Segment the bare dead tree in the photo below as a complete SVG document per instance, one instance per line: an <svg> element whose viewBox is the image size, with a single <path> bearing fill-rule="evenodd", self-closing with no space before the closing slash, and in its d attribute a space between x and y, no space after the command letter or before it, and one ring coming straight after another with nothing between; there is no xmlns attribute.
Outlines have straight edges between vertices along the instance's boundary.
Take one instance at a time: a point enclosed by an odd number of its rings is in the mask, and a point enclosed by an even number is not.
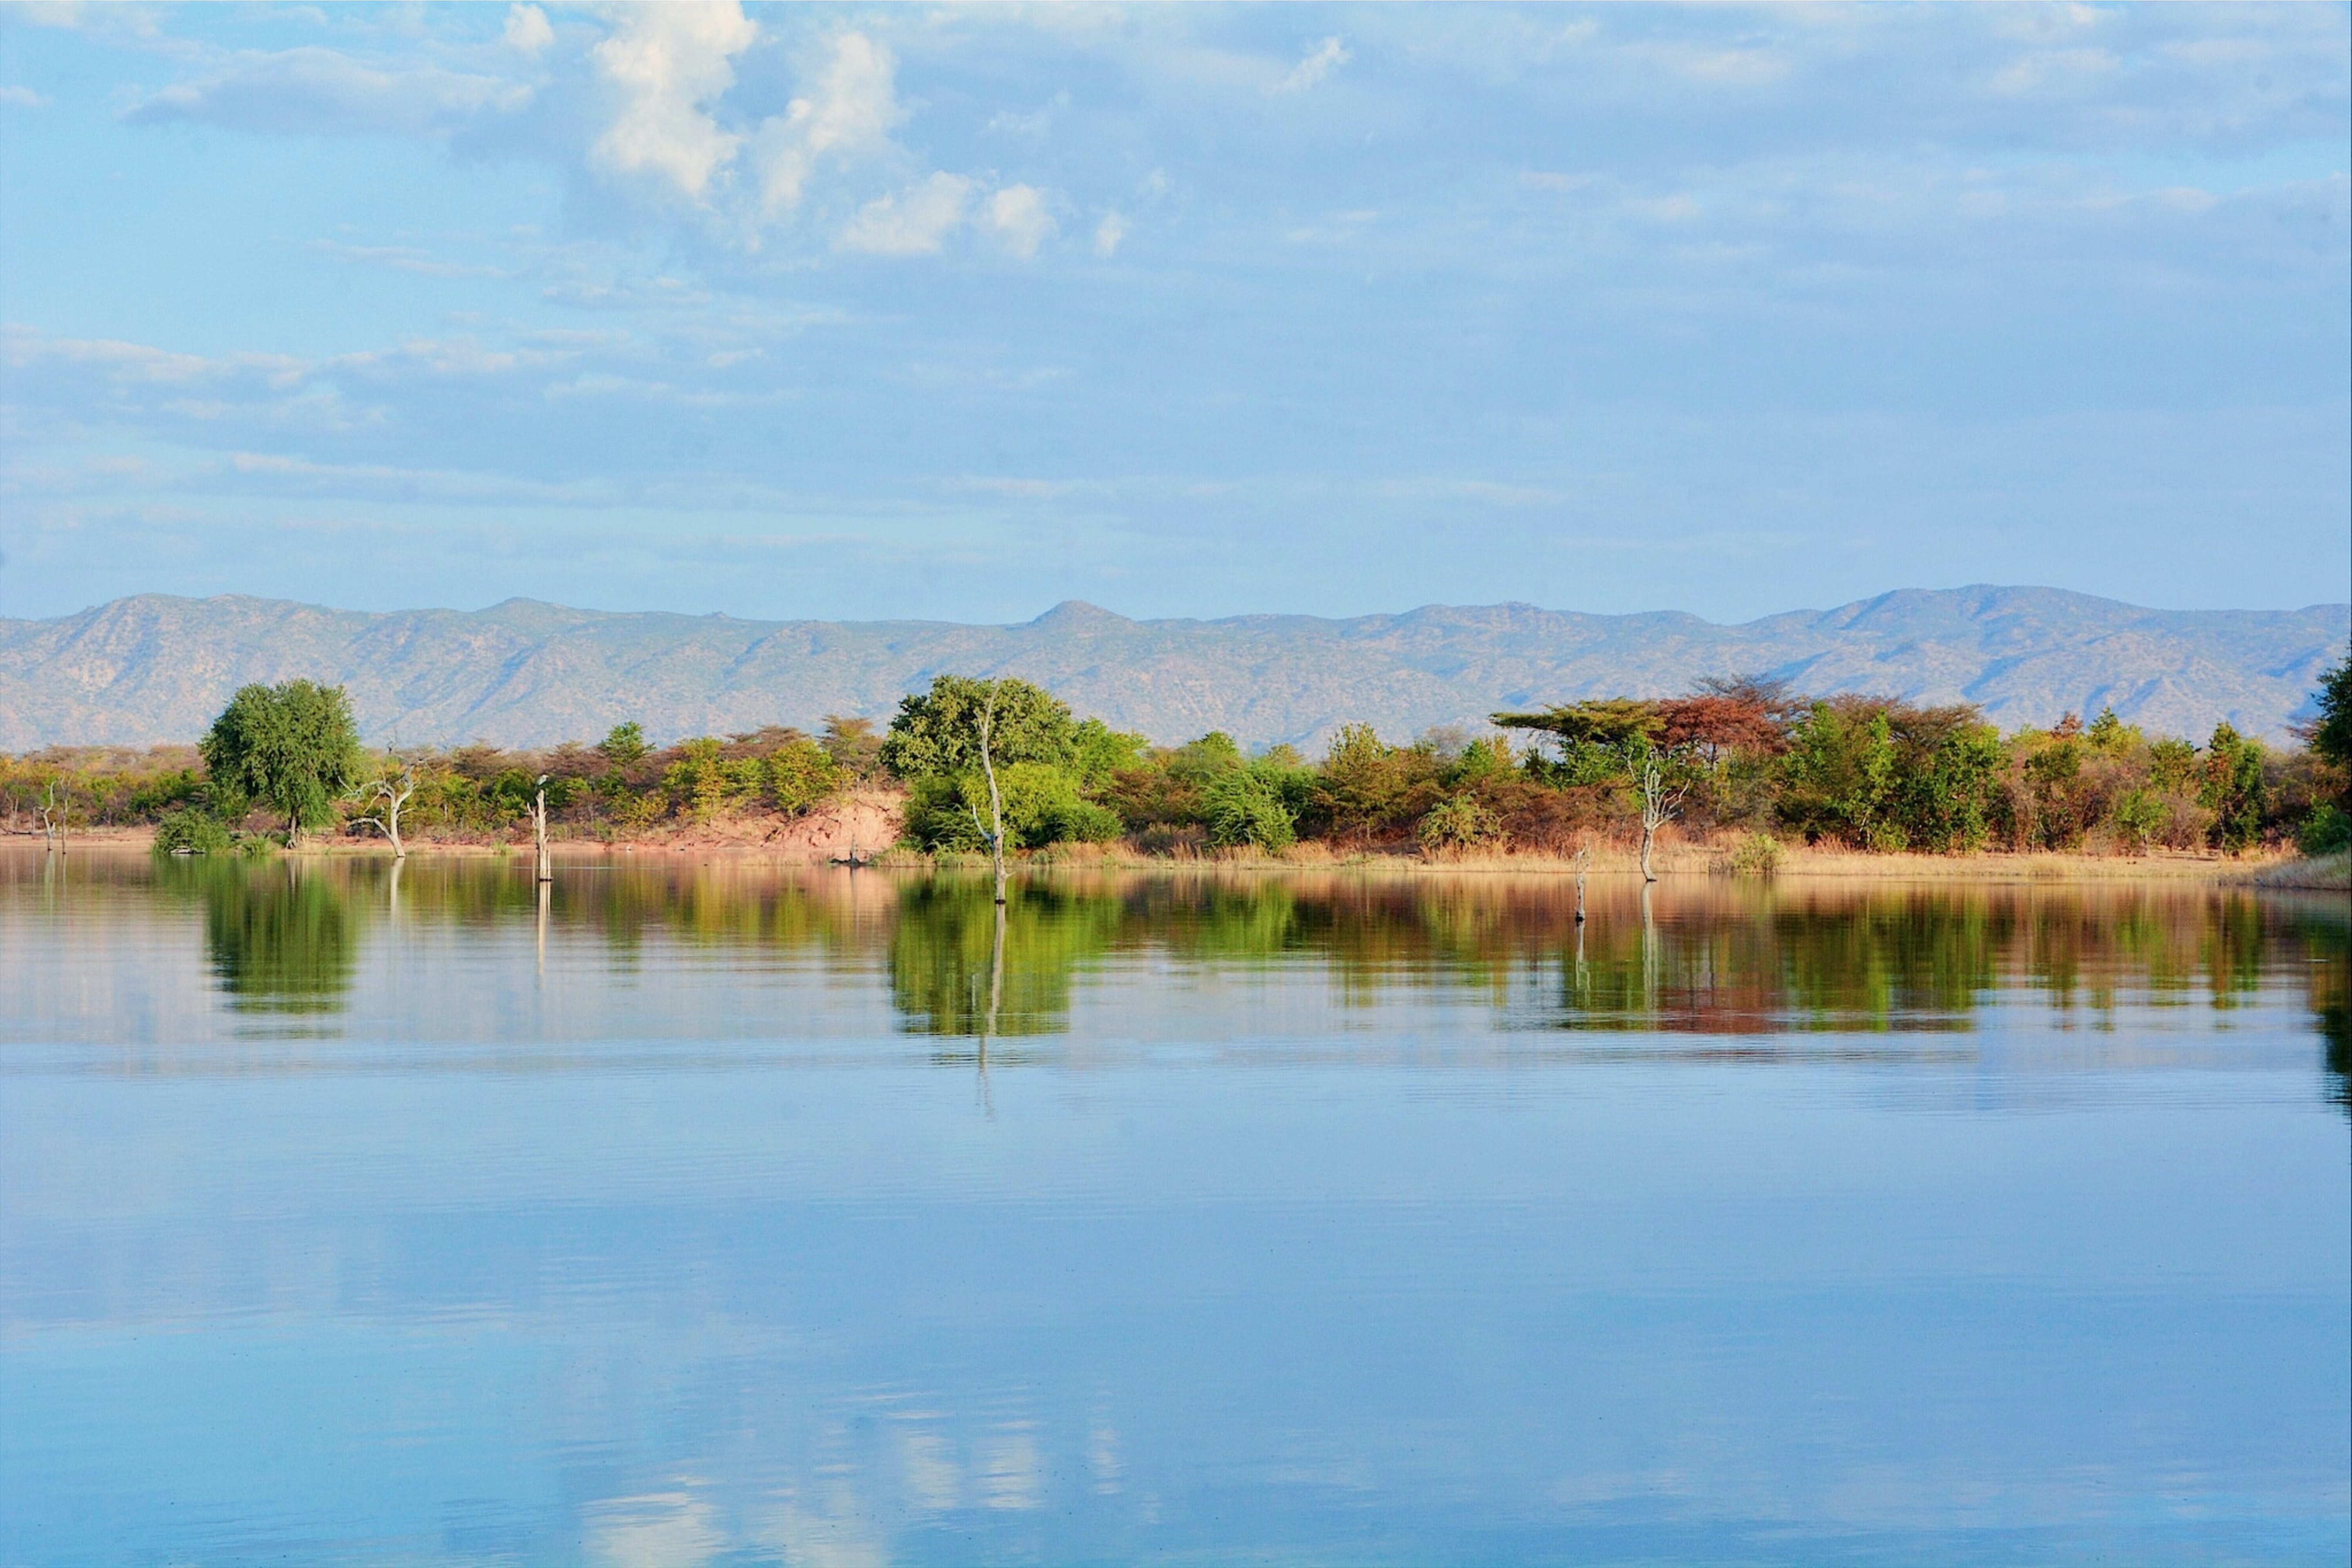
<svg viewBox="0 0 2352 1568"><path fill-rule="evenodd" d="M48 781L40 802L36 808L42 824L46 851L61 854L64 850L67 815L70 802L69 791L60 793L60 781L53 777Z"/></svg>
<svg viewBox="0 0 2352 1568"><path fill-rule="evenodd" d="M373 801L381 808L376 814L352 817L353 825L373 826L388 837L396 861L404 858L405 850L401 829L402 811L415 791L414 764L395 756L394 760L401 763L401 772L396 779L387 773L359 787L353 797Z"/></svg>
<svg viewBox="0 0 2352 1568"><path fill-rule="evenodd" d="M1688 790L1687 784L1669 779L1665 767L1671 755L1645 743L1627 747L1628 764L1640 799L1643 828L1640 851L1640 866L1645 885L1657 880L1653 863L1653 847L1657 828L1679 815L1679 805Z"/></svg>
<svg viewBox="0 0 2352 1568"><path fill-rule="evenodd" d="M1575 872L1575 900L1574 922L1579 929L1580 945L1581 941L1581 928L1586 921L1585 900L1585 884L1590 854L1589 846L1580 846L1574 858Z"/></svg>
<svg viewBox="0 0 2352 1568"><path fill-rule="evenodd" d="M980 753L991 799L992 829L987 836L992 860L995 904L1001 908L1006 903L1006 869L1003 853L1003 828L1000 789L992 763L992 721L1000 683L992 680L981 723Z"/></svg>
<svg viewBox="0 0 2352 1568"><path fill-rule="evenodd" d="M541 885L551 882L551 864L547 831L546 788L550 775L542 774L538 777L533 807L533 818L535 847L535 880Z"/></svg>

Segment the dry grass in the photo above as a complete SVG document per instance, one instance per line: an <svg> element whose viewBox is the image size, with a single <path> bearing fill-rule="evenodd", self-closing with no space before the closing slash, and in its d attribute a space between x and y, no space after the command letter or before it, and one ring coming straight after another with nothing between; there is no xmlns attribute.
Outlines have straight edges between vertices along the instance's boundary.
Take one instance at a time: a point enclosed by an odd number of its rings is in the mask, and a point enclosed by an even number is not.
<svg viewBox="0 0 2352 1568"><path fill-rule="evenodd" d="M2341 892L2352 892L2352 851L2340 851L2333 855L2291 859L2263 871L2252 879L2255 885L2273 889Z"/></svg>
<svg viewBox="0 0 2352 1568"><path fill-rule="evenodd" d="M1990 882L2231 882L2272 888L2340 890L2352 887L2352 858L2341 854L2312 860L2280 854L2238 857L2160 850L2137 857L2080 853L1877 854L1781 843L1775 878ZM895 827L877 798L856 798L782 827L772 817L665 828L625 840L558 840L559 858L674 855L782 865L822 864L856 844L880 867L896 869L985 869L984 853L928 855L890 845ZM1275 855L1251 847L1218 847L1181 841L1156 854L1126 843L1059 845L1019 858L1032 869L1272 872L1371 871L1407 876L1478 874L1570 876L1578 868L1572 855L1505 848L1405 852L1302 842ZM1677 880L1729 875L1737 839L1662 840L1654 857L1659 874ZM1592 845L1585 868L1592 878L1614 879L1639 876L1639 853L1633 845L1602 842ZM446 843L415 835L414 848L439 855L499 856L529 852L528 841ZM74 833L72 847L144 848L152 839L152 828L127 827ZM380 839L320 836L305 842L304 854L382 856L389 847Z"/></svg>

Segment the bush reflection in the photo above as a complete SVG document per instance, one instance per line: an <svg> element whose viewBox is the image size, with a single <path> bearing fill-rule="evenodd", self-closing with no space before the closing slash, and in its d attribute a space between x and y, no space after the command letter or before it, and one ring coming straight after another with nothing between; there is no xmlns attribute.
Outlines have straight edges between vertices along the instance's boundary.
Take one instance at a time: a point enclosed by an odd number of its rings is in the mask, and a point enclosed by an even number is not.
<svg viewBox="0 0 2352 1568"><path fill-rule="evenodd" d="M2023 988L2095 1028L2109 1025L2119 1000L2234 1008L2267 981L2292 986L2310 1012L2339 1100L2352 1059L2347 973L2352 916L2335 903L2199 887L1673 882L1651 889L1595 883L1581 927L1566 881L1543 876L1063 875L1016 884L1000 931L987 886L980 878L614 862L562 867L544 910L526 871L489 859L151 862L82 858L62 884L20 862L6 878L49 899L163 899L199 908L211 973L231 1008L261 1015L324 1016L344 1005L364 950L390 931L546 924L561 940L589 940L625 968L649 942L724 947L733 960L789 962L882 978L902 1029L933 1037L1038 1036L1066 1029L1088 975L1113 964L1151 963L1230 969L1307 965L1347 1003L1418 989L1481 1000L1512 1028L1725 1034L1964 1030L1998 993Z"/></svg>

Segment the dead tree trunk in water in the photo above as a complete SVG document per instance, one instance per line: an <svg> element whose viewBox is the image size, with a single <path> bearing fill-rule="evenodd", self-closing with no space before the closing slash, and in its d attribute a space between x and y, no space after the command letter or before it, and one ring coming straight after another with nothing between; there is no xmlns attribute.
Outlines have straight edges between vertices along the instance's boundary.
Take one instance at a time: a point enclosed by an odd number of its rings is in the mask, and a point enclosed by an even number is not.
<svg viewBox="0 0 2352 1568"><path fill-rule="evenodd" d="M1685 788L1667 784L1664 760L1658 752L1644 745L1629 758L1641 803L1642 825L1640 864L1644 885L1657 880L1653 863L1653 847L1657 828L1675 817Z"/></svg>
<svg viewBox="0 0 2352 1568"><path fill-rule="evenodd" d="M992 861L994 903L1001 908L1007 902L1007 881L1003 848L1003 828L1001 795L992 763L992 721L998 689L997 682L992 682L981 725L981 757L991 799L992 830L988 836Z"/></svg>
<svg viewBox="0 0 2352 1568"><path fill-rule="evenodd" d="M541 884L551 883L551 865L547 833L546 788L549 775L539 775L533 810L535 846L535 881Z"/></svg>
<svg viewBox="0 0 2352 1568"><path fill-rule="evenodd" d="M65 818L70 797L60 801L58 781L53 778L46 786L41 802L36 808L42 823L46 853L64 853Z"/></svg>

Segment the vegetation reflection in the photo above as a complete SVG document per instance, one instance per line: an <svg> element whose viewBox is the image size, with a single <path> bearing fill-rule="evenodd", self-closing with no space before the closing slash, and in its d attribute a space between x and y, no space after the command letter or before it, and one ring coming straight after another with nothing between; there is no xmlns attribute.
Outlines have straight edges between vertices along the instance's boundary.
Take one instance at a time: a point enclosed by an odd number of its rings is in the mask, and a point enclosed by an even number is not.
<svg viewBox="0 0 2352 1568"><path fill-rule="evenodd" d="M210 969L231 1007L239 1012L299 1016L330 1014L341 1010L352 987L359 955L360 936L346 878L301 873L290 865L227 862L168 865L160 870L166 886L201 901Z"/></svg>
<svg viewBox="0 0 2352 1568"><path fill-rule="evenodd" d="M2351 917L2335 903L2197 886L2069 886L1684 882L1656 888L1596 883L1580 925L1567 880L1549 877L1388 877L1338 871L1278 875L1066 873L1016 881L1000 935L984 878L621 861L562 867L545 917L554 940L593 942L608 963L634 964L652 944L726 949L728 962L811 967L861 984L881 981L905 1030L932 1037L1039 1037L1072 1028L1090 973L1143 961L1239 970L1292 967L1319 974L1341 1005L1374 1005L1412 990L1478 998L1507 1029L1724 1034L1969 1030L1996 996L2026 992L2087 1029L2114 1028L2122 1005L2242 1008L2266 994L2298 999L2322 1038L2330 1094L2352 1108ZM89 856L52 888L26 862L0 867L0 878L49 902L139 898L151 875L165 896L198 906L211 968L232 1009L246 1013L323 1016L343 1007L365 945L391 933L521 926L541 918L528 868L492 859L412 858L403 866L367 860L114 862Z"/></svg>

